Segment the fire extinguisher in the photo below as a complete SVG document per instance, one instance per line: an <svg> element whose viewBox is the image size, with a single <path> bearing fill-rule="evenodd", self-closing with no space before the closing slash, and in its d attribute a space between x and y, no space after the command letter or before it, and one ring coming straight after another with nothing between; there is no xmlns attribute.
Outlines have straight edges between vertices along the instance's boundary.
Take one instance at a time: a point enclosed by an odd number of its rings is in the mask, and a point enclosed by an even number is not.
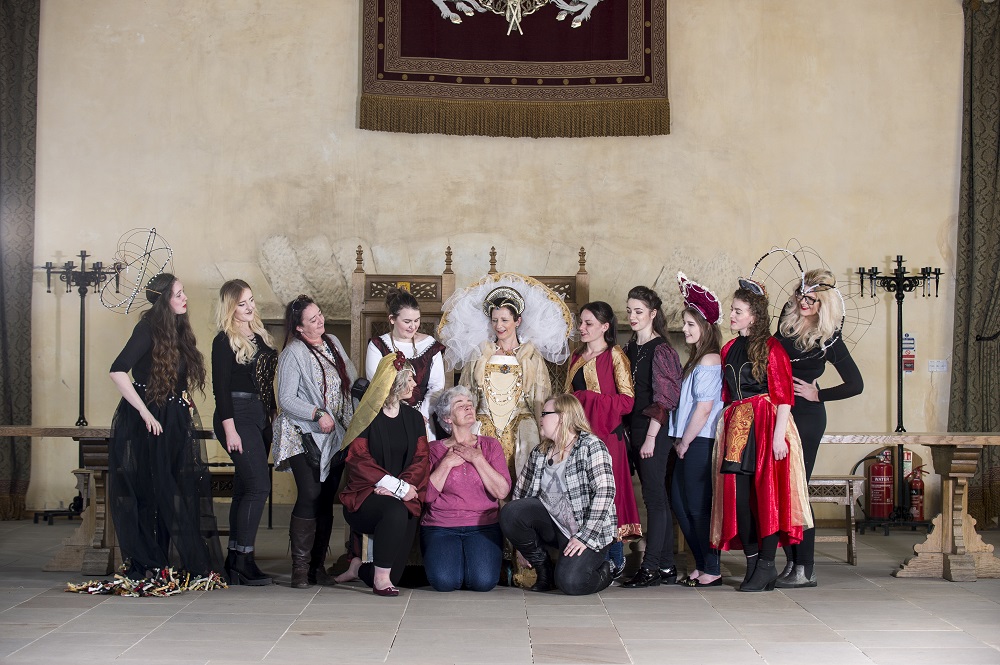
<svg viewBox="0 0 1000 665"><path fill-rule="evenodd" d="M867 474L868 495L869 503L868 514L870 519L882 519L887 518L891 515L893 507L893 466L883 458L869 466Z"/></svg>
<svg viewBox="0 0 1000 665"><path fill-rule="evenodd" d="M923 465L919 465L908 474L910 499L910 511L911 519L918 521L924 521L924 489L925 485L921 476L930 473L923 470Z"/></svg>

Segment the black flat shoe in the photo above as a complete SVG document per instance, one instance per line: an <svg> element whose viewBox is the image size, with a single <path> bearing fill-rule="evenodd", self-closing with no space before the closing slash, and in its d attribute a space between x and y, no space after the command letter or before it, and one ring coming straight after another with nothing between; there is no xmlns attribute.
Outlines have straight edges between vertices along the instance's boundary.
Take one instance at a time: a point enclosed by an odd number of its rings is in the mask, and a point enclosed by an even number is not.
<svg viewBox="0 0 1000 665"><path fill-rule="evenodd" d="M700 578L696 578L689 586L697 588L714 587L722 586L722 578L720 577L709 583L704 583L700 582Z"/></svg>
<svg viewBox="0 0 1000 665"><path fill-rule="evenodd" d="M399 590L391 585L383 589L379 589L373 586L372 590L375 595L383 597L397 597L399 594Z"/></svg>
<svg viewBox="0 0 1000 665"><path fill-rule="evenodd" d="M660 579L663 584L672 584L676 583L678 576L676 566L671 566L668 568L660 568L659 573Z"/></svg>
<svg viewBox="0 0 1000 665"><path fill-rule="evenodd" d="M636 588L655 587L660 585L662 581L658 571L640 568L631 578L622 583L622 588Z"/></svg>

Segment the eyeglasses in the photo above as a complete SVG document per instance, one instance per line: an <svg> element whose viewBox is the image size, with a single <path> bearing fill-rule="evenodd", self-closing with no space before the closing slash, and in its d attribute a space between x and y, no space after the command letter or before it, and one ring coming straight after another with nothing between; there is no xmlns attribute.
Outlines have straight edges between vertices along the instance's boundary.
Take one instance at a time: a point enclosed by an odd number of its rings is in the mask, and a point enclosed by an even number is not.
<svg viewBox="0 0 1000 665"><path fill-rule="evenodd" d="M552 411L542 411L541 413L541 417L545 417L545 416L554 414L558 414L560 412Z"/></svg>
<svg viewBox="0 0 1000 665"><path fill-rule="evenodd" d="M802 294L800 289L796 289L795 294L795 298L799 300L804 302L810 306L815 305L819 300L818 298L808 295Z"/></svg>

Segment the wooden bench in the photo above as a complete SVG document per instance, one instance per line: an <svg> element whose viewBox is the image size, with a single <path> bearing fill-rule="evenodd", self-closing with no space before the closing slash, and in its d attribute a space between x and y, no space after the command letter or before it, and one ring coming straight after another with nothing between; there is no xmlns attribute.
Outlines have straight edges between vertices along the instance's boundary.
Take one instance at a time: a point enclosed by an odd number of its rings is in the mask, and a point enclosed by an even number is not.
<svg viewBox="0 0 1000 665"><path fill-rule="evenodd" d="M847 562L851 565L857 565L857 547L855 525L855 501L864 493L864 476L837 476L815 475L809 482L809 497L810 503L834 503L845 506L846 526L846 535L816 536L816 542L847 542Z"/></svg>

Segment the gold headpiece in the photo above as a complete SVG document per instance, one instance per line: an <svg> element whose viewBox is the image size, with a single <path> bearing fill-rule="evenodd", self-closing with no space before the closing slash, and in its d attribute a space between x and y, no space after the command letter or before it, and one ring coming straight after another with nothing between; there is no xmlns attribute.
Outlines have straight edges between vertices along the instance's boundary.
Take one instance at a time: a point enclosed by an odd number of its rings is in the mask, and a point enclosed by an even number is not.
<svg viewBox="0 0 1000 665"><path fill-rule="evenodd" d="M525 305L524 300L520 293L511 287L507 286L500 286L489 292L483 302L483 311L487 317L491 316L493 310L499 307L510 306L518 317L523 313Z"/></svg>

